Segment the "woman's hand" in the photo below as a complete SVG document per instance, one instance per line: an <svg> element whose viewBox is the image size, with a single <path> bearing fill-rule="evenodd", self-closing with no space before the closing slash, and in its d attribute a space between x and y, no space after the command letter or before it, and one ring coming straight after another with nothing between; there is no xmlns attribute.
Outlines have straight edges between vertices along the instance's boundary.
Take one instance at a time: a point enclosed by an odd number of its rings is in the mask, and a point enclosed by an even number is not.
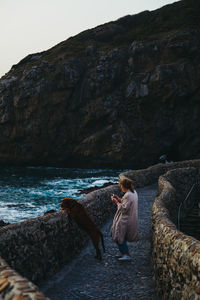
<svg viewBox="0 0 200 300"><path fill-rule="evenodd" d="M120 203L121 203L122 198L118 197L116 194L115 196Z"/></svg>
<svg viewBox="0 0 200 300"><path fill-rule="evenodd" d="M121 197L120 199L117 195L113 194L111 197L111 200L117 204L118 206L121 202Z"/></svg>

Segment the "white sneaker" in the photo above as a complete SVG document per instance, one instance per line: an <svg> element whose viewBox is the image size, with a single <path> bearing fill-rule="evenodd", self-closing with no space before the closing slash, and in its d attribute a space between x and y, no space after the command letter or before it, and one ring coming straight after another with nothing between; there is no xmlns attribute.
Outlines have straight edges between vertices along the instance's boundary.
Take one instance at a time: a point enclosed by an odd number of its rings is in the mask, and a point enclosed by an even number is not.
<svg viewBox="0 0 200 300"><path fill-rule="evenodd" d="M124 255L120 258L118 258L118 261L130 261L133 259L128 255Z"/></svg>

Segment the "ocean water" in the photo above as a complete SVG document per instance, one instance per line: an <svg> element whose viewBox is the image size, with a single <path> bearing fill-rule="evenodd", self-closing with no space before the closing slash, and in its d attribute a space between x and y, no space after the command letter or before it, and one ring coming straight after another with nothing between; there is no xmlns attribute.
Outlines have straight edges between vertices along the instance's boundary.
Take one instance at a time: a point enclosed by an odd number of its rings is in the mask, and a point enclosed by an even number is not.
<svg viewBox="0 0 200 300"><path fill-rule="evenodd" d="M41 216L47 211L51 209L59 210L61 200L66 197L71 197L76 199L80 199L85 196L78 193L81 188L82 189L95 186L101 186L107 182L118 182L118 175L122 172L128 170L94 169L80 169L64 168L42 167L35 167L15 168L9 167L9 168L0 168L0 220L11 223L23 221L30 218Z"/></svg>

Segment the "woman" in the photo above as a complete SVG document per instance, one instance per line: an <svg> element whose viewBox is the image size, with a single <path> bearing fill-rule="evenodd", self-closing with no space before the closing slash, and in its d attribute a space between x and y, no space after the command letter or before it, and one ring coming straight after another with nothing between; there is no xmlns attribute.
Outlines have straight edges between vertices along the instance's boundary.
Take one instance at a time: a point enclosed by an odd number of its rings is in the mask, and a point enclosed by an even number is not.
<svg viewBox="0 0 200 300"><path fill-rule="evenodd" d="M127 244L127 240L128 242L139 241L138 226L138 197L137 193L134 188L134 185L132 180L121 175L119 177L119 185L121 189L125 194L121 199L116 195L111 195L111 200L116 203L117 207L117 211L114 217L113 223L111 229L111 234L112 240L116 242L118 246L119 250L122 255L117 257L119 261L130 261L131 258Z"/></svg>

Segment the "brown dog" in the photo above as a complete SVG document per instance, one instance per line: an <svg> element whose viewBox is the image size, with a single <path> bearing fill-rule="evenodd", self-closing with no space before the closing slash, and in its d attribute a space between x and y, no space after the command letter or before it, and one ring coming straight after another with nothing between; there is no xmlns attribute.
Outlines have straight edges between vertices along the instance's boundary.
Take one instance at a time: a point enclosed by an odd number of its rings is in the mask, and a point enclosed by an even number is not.
<svg viewBox="0 0 200 300"><path fill-rule="evenodd" d="M103 236L101 232L95 224L91 219L85 207L75 200L71 198L66 198L62 200L61 204L61 208L62 210L66 210L71 218L77 223L79 227L85 231L90 237L96 250L96 258L100 260L101 260L101 252L98 246L99 242L100 237L101 238L103 250L105 251Z"/></svg>

